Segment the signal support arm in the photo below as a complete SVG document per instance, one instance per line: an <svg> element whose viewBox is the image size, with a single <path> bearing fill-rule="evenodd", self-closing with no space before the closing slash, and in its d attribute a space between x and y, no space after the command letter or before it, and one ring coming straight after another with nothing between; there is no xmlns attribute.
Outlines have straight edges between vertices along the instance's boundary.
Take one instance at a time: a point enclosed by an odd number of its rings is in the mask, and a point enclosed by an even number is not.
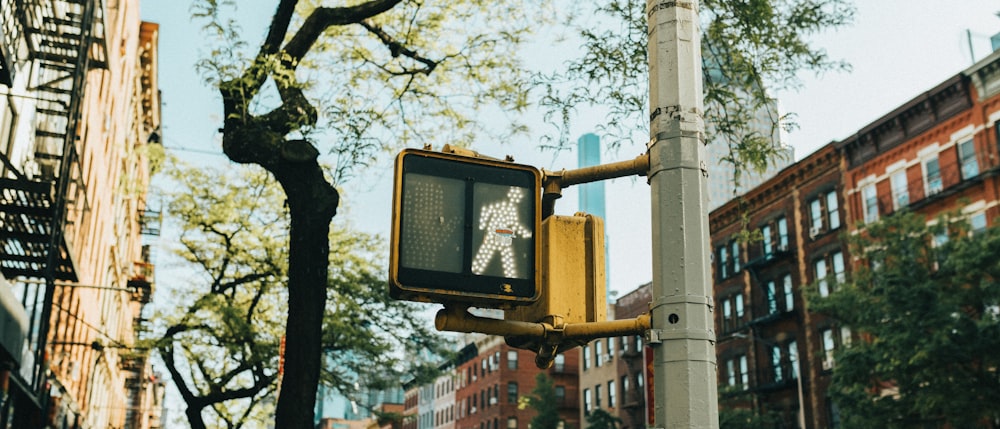
<svg viewBox="0 0 1000 429"><path fill-rule="evenodd" d="M536 365L543 369L551 366L555 356L559 351L568 349L587 342L593 339L629 335L640 335L650 329L651 325L649 313L630 319L580 323L564 323L561 316L547 316L544 321L534 323L528 322L485 318L473 315L468 312L468 306L447 306L438 312L435 319L436 328L440 331L465 332L473 332L524 339L526 344L537 350Z"/></svg>

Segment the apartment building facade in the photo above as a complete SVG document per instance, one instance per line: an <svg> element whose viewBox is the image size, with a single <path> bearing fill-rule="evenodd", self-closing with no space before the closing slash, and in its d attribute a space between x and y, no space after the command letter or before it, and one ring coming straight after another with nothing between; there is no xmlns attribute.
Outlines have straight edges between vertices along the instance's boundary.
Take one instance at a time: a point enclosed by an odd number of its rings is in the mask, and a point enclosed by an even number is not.
<svg viewBox="0 0 1000 429"><path fill-rule="evenodd" d="M588 416L596 410L600 409L621 420L619 428L624 429L639 429L647 427L647 413L645 407L645 396L644 381L646 377L646 366L643 341L640 335L595 339L580 348L580 383L581 394L579 398L581 429L589 427ZM648 312L651 299L651 284L646 284L620 297L609 309L609 319L629 319Z"/></svg>
<svg viewBox="0 0 1000 429"><path fill-rule="evenodd" d="M781 427L839 428L839 409L826 395L835 365L832 352L856 339L849 326L843 326L821 314L810 312L805 288L813 288L818 300L835 290L851 271L851 260L844 238L863 229L864 225L904 209L924 214L929 222L945 212L957 213L968 219L974 230L989 227L1000 214L1000 157L998 127L1000 123L1000 52L995 52L969 68L921 94L845 139L830 143L747 193L742 200L733 200L710 214L715 299L720 398L720 408L750 408L777 416ZM755 240L741 240L746 231L756 235Z"/></svg>
<svg viewBox="0 0 1000 429"><path fill-rule="evenodd" d="M930 221L944 212L956 210L970 221L974 229L987 228L1000 214L1000 185L996 176L999 168L997 126L1000 121L1000 50L905 104L864 128L851 138L837 143L846 158L845 193L851 209L849 215L863 225L904 209L925 214Z"/></svg>
<svg viewBox="0 0 1000 429"><path fill-rule="evenodd" d="M827 399L826 391L830 380L833 351L852 339L850 330L821 315L809 312L804 288L820 281L821 294L834 290L847 274L849 257L841 235L847 228L842 196L842 164L840 155L833 145L827 145L747 193L742 200L732 200L710 214L716 316L718 377L720 408L752 408L761 413L775 415L782 427L835 427L838 411ZM747 232L757 235L757 240L745 240L741 238Z"/></svg>
<svg viewBox="0 0 1000 429"><path fill-rule="evenodd" d="M139 0L105 3L98 0L0 0L0 54L0 281L3 358L0 367L0 427L87 427L158 428L163 385L149 365L148 352L133 347L143 325L142 310L151 298L154 283L148 248L143 246L142 235L158 228L147 219L146 196L150 172L147 149L160 140L159 92L156 79L158 26L139 21Z"/></svg>
<svg viewBox="0 0 1000 429"><path fill-rule="evenodd" d="M480 335L459 351L452 360L442 365L443 374L430 384L406 386L404 428L417 429L527 429L536 413L532 407L519 407L521 398L532 394L538 373L544 372L551 378L562 424L567 428L579 428L578 397L578 349L570 350L557 356L552 367L546 370L538 369L534 363L535 353L507 346L502 337Z"/></svg>

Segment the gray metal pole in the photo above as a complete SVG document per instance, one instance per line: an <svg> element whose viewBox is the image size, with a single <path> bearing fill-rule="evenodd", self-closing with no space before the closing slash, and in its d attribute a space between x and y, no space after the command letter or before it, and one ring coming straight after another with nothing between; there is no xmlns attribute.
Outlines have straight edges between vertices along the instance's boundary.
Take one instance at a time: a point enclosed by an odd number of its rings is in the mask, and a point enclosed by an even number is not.
<svg viewBox="0 0 1000 429"><path fill-rule="evenodd" d="M685 1L647 0L647 15L649 19L650 123L651 140L649 144L652 218L653 288L651 344L654 350L654 386L655 426L659 428L718 428L715 336L713 328L707 195L707 169L705 162L701 57L697 0Z"/></svg>

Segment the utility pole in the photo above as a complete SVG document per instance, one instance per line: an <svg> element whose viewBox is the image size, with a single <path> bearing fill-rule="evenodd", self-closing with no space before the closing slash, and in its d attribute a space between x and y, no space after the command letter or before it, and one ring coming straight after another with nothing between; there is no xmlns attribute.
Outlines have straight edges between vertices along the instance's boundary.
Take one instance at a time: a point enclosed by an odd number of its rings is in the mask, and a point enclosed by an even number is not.
<svg viewBox="0 0 1000 429"><path fill-rule="evenodd" d="M707 203L707 167L705 163L702 74L698 11L698 1L647 0L650 107L649 180L651 188L653 275L652 327L649 338L654 354L654 408L656 428L718 428L716 361L709 259L710 254Z"/></svg>

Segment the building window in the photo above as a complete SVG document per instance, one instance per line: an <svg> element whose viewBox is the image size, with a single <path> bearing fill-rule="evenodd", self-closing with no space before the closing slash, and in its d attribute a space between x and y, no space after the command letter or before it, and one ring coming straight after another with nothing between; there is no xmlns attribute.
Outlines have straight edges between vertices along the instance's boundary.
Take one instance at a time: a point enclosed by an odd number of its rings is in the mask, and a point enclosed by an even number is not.
<svg viewBox="0 0 1000 429"><path fill-rule="evenodd" d="M822 258L815 261L814 265L816 278L818 282L820 296L825 297L836 290L836 285L844 282L846 279L844 263L842 252L839 250L826 255Z"/></svg>
<svg viewBox="0 0 1000 429"><path fill-rule="evenodd" d="M515 382L508 382L507 387L507 402L510 404L516 404L518 400L518 384Z"/></svg>
<svg viewBox="0 0 1000 429"><path fill-rule="evenodd" d="M958 144L958 155L961 167L962 178L967 180L976 176L979 174L979 169L974 146L973 141L971 138Z"/></svg>
<svg viewBox="0 0 1000 429"><path fill-rule="evenodd" d="M594 386L594 404L595 408L601 408L601 385L599 384Z"/></svg>
<svg viewBox="0 0 1000 429"><path fill-rule="evenodd" d="M788 342L786 346L788 358L791 368L790 376L793 380L798 378L799 368L797 342L793 340Z"/></svg>
<svg viewBox="0 0 1000 429"><path fill-rule="evenodd" d="M790 311L794 308L792 286L791 274L787 274L780 279L770 280L765 283L764 291L768 314L776 314L779 312L785 312Z"/></svg>
<svg viewBox="0 0 1000 429"><path fill-rule="evenodd" d="M738 388L744 390L748 389L748 380L747 359L745 355L739 355L725 361L727 382L727 386Z"/></svg>
<svg viewBox="0 0 1000 429"><path fill-rule="evenodd" d="M583 363L583 370L588 370L591 365L591 358L590 349L589 345L585 345L582 347Z"/></svg>
<svg viewBox="0 0 1000 429"><path fill-rule="evenodd" d="M595 367L600 367L602 364L602 340L596 340L594 344L595 363Z"/></svg>
<svg viewBox="0 0 1000 429"><path fill-rule="evenodd" d="M644 386L644 376L642 372L637 372L635 376L636 378L636 383L637 389L642 389Z"/></svg>
<svg viewBox="0 0 1000 429"><path fill-rule="evenodd" d="M893 201L893 206L894 210L898 210L909 205L909 200L908 183L905 169L900 170L896 171L890 175L890 182Z"/></svg>
<svg viewBox="0 0 1000 429"><path fill-rule="evenodd" d="M771 375L774 383L780 383L791 380L795 380L798 376L796 367L797 363L797 346L795 340L782 344L772 344L770 348L771 368Z"/></svg>
<svg viewBox="0 0 1000 429"><path fill-rule="evenodd" d="M790 274L786 274L783 278L782 285L782 289L784 297L784 309L787 313L794 309L794 301L793 290L792 277Z"/></svg>
<svg viewBox="0 0 1000 429"><path fill-rule="evenodd" d="M977 234L981 233L985 231L987 227L987 222L985 213L979 212L980 213L973 214L970 218L970 224L972 234Z"/></svg>
<svg viewBox="0 0 1000 429"><path fill-rule="evenodd" d="M937 155L936 154L931 158L925 160L923 164L924 168L924 182L927 196L933 195L939 192L944 188Z"/></svg>
<svg viewBox="0 0 1000 429"><path fill-rule="evenodd" d="M509 417L507 420L507 429L517 429L518 426L516 417Z"/></svg>
<svg viewBox="0 0 1000 429"><path fill-rule="evenodd" d="M716 250L717 260L717 273L720 280L732 277L741 270L739 241L734 239L726 243L718 246Z"/></svg>
<svg viewBox="0 0 1000 429"><path fill-rule="evenodd" d="M615 338L614 337L610 337L608 338L607 339L607 351L609 362L612 356L614 356L615 350L614 342Z"/></svg>
<svg viewBox="0 0 1000 429"><path fill-rule="evenodd" d="M822 369L827 370L833 369L834 364L834 351L841 347L848 347L851 342L851 330L847 327L840 327L839 329L831 328L825 328L820 331L821 335L824 354L824 359L822 363Z"/></svg>
<svg viewBox="0 0 1000 429"><path fill-rule="evenodd" d="M773 371L773 379L775 383L781 383L784 379L783 362L782 355L783 355L781 346L776 344L771 346L771 364Z"/></svg>
<svg viewBox="0 0 1000 429"><path fill-rule="evenodd" d="M785 217L781 216L766 224L761 227L762 243L762 255L767 258L772 257L774 252L784 251L788 250L788 234L787 221Z"/></svg>
<svg viewBox="0 0 1000 429"><path fill-rule="evenodd" d="M592 409L592 404L591 389L584 389L584 411L585 415L589 415Z"/></svg>
<svg viewBox="0 0 1000 429"><path fill-rule="evenodd" d="M507 353L507 365L508 369L518 369L518 352L515 350L509 350Z"/></svg>
<svg viewBox="0 0 1000 429"><path fill-rule="evenodd" d="M839 204L836 190L829 190L818 195L808 202L810 222L809 231L810 237L814 237L820 234L840 228Z"/></svg>
<svg viewBox="0 0 1000 429"><path fill-rule="evenodd" d="M554 370L557 372L563 372L565 368L565 356L561 354L555 355Z"/></svg>
<svg viewBox="0 0 1000 429"><path fill-rule="evenodd" d="M608 408L615 408L616 404L616 395L617 391L615 387L615 380L611 380L607 382L608 400Z"/></svg>
<svg viewBox="0 0 1000 429"><path fill-rule="evenodd" d="M629 381L629 377L627 374L622 376L620 381L621 383L621 394L622 400L627 402L628 400Z"/></svg>
<svg viewBox="0 0 1000 429"><path fill-rule="evenodd" d="M554 386L555 398L558 404L562 404L565 400L566 395L565 392L565 386L559 385Z"/></svg>
<svg viewBox="0 0 1000 429"><path fill-rule="evenodd" d="M723 298L721 302L723 322L723 332L730 332L742 327L744 323L743 319L744 315L744 302L742 292L737 294Z"/></svg>
<svg viewBox="0 0 1000 429"><path fill-rule="evenodd" d="M876 187L873 182L862 187L861 196L862 194L862 204L864 220L867 223L878 221L879 216L879 212Z"/></svg>

